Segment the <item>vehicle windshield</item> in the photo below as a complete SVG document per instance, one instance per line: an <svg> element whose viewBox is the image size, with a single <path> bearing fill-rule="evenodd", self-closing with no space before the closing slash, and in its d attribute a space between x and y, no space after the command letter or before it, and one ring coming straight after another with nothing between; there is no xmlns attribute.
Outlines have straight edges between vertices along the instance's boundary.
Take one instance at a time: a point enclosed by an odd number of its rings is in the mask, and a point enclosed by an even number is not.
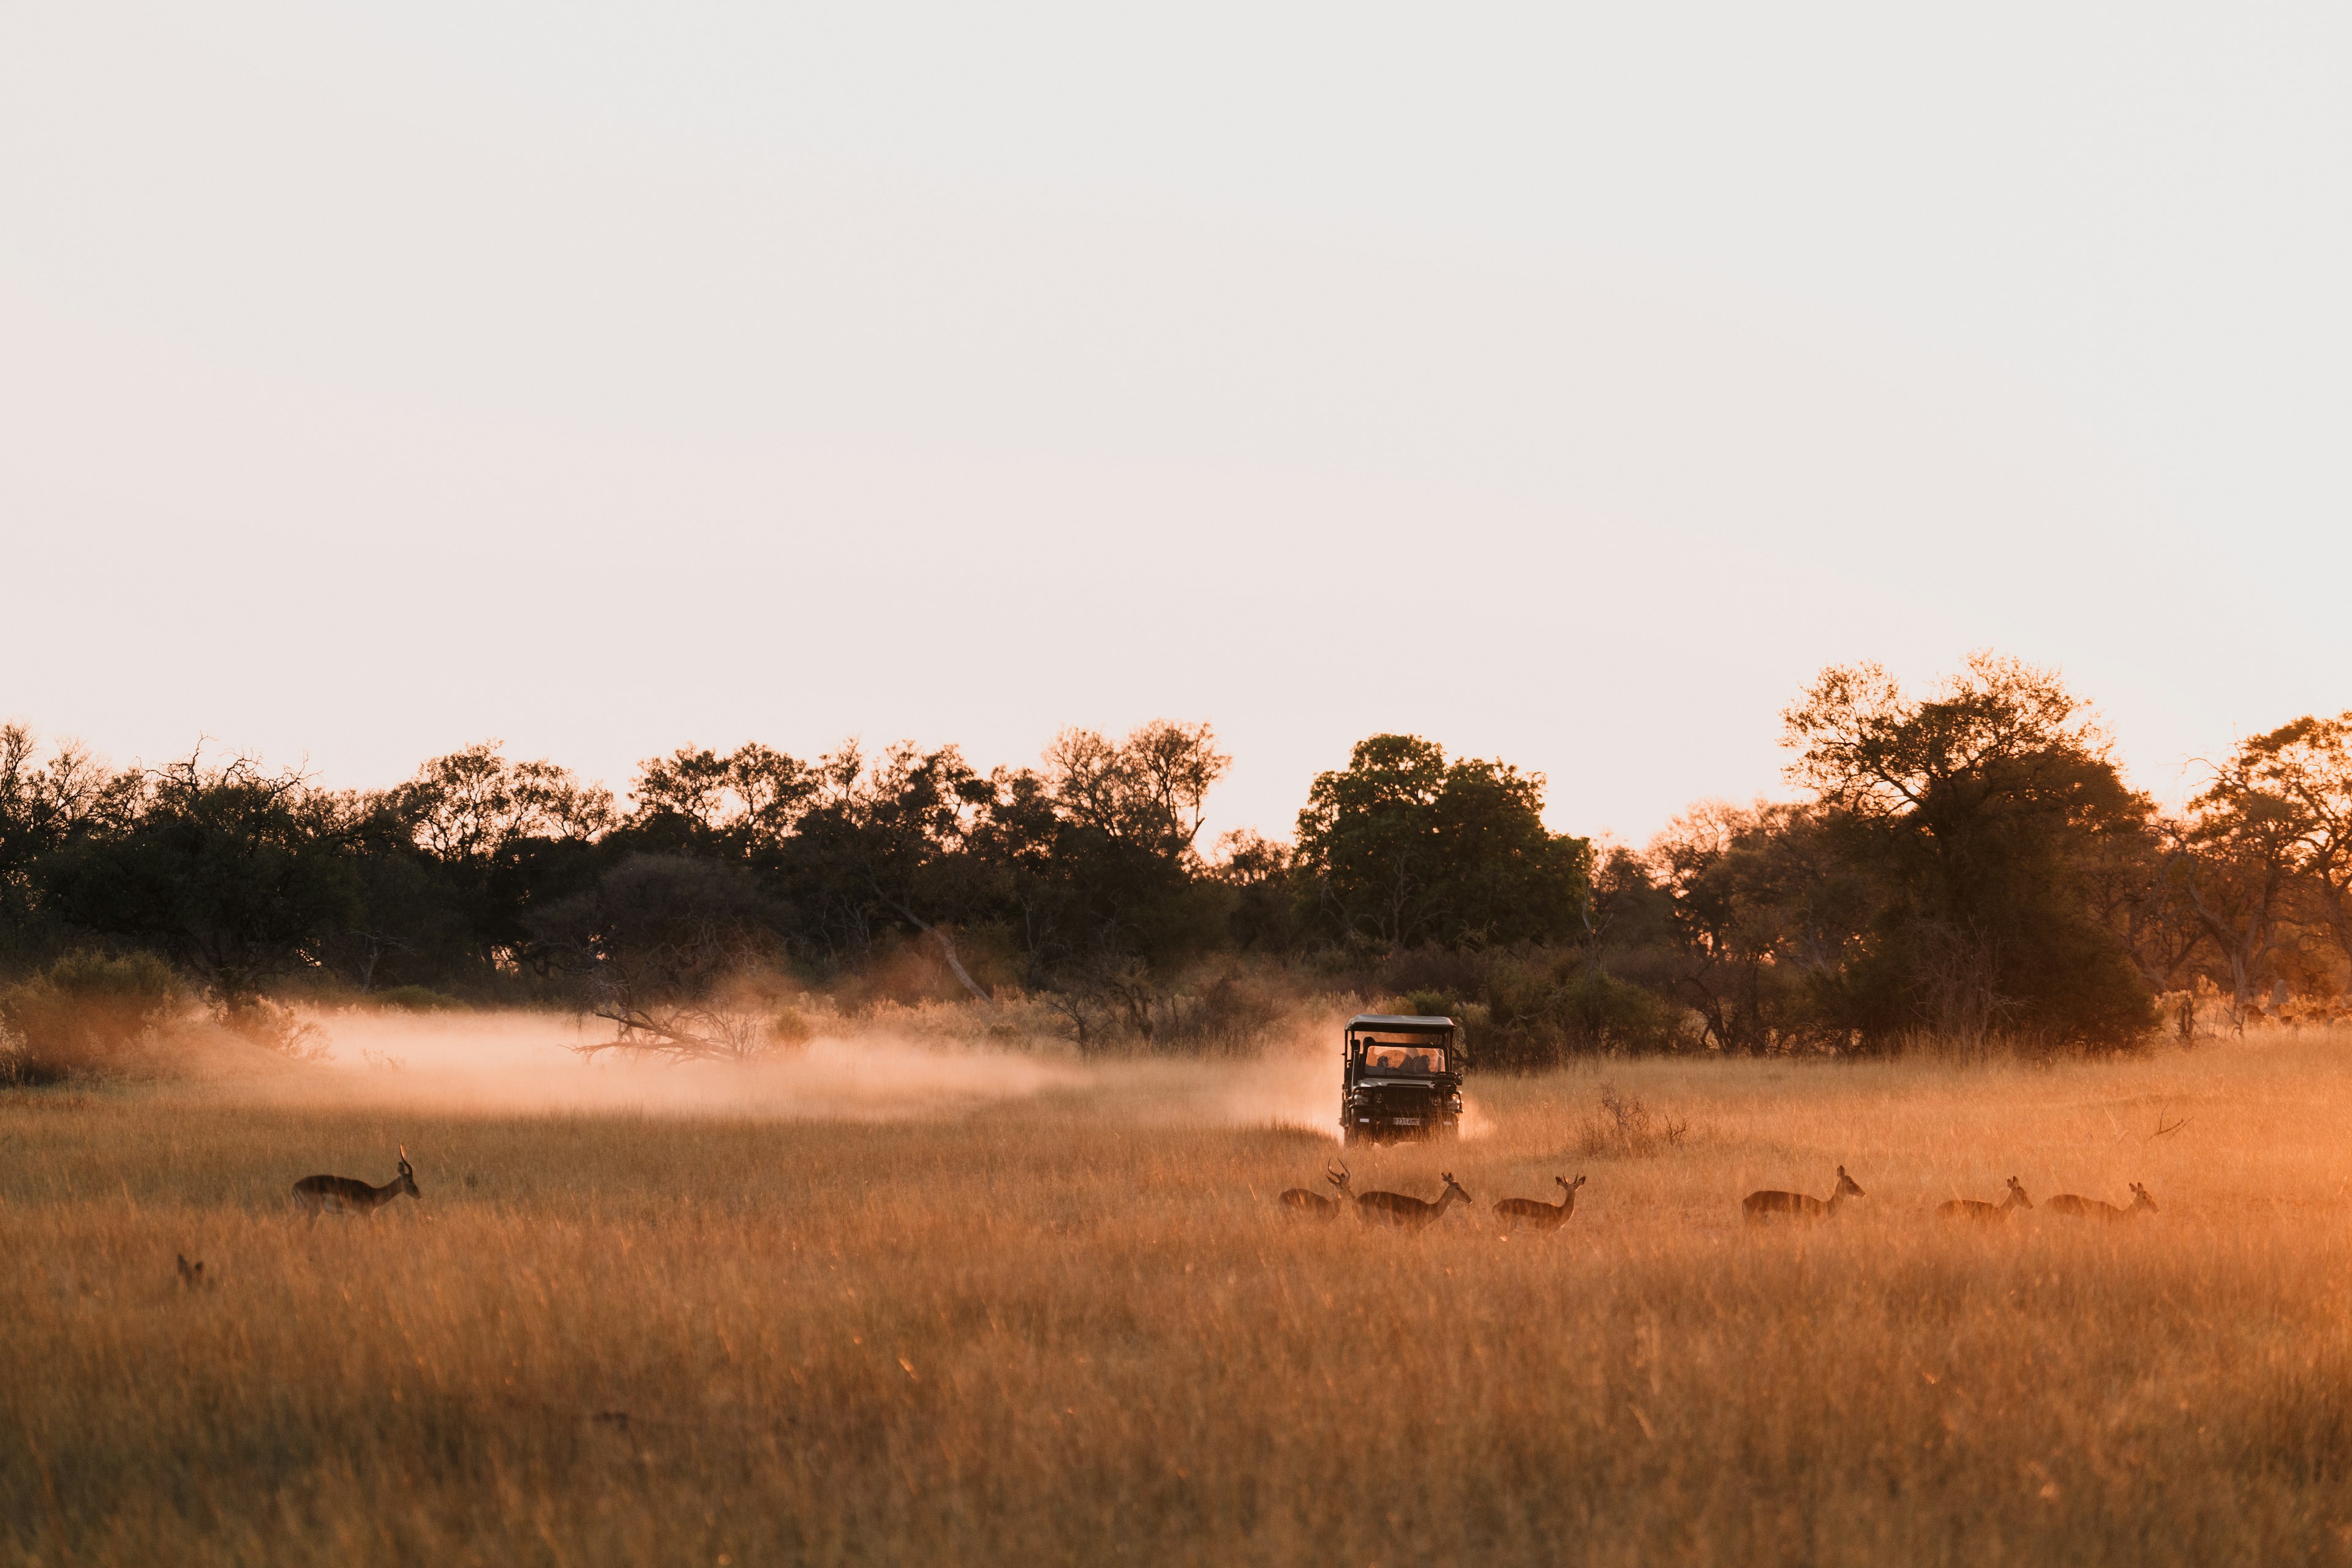
<svg viewBox="0 0 2352 1568"><path fill-rule="evenodd" d="M1366 1069L1433 1074L1446 1071L1446 1056L1444 1043L1426 1037L1358 1037L1362 1064Z"/></svg>

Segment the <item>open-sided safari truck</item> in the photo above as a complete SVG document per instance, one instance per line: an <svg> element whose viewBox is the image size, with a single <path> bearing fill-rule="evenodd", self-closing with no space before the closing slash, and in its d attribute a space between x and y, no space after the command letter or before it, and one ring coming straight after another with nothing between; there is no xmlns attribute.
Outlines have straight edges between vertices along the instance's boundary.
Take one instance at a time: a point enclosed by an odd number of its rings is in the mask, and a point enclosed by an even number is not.
<svg viewBox="0 0 2352 1568"><path fill-rule="evenodd" d="M1461 1088L1464 1064L1457 1026L1450 1017L1359 1015L1346 1025L1341 1121L1344 1142L1379 1142L1407 1138L1451 1137L1456 1133L1463 1104Z"/></svg>

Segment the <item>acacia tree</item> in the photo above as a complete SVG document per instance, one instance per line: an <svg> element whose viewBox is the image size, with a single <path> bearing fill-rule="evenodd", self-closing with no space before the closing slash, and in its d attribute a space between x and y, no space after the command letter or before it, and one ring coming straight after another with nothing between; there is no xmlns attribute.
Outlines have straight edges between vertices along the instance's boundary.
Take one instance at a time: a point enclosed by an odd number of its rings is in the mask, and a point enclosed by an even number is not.
<svg viewBox="0 0 2352 1568"><path fill-rule="evenodd" d="M36 931L42 925L34 874L39 859L81 839L121 830L135 814L142 782L136 772L116 773L96 760L85 748L68 742L55 746L44 762L35 735L26 725L0 725L0 959L13 951L21 957L38 945Z"/></svg>
<svg viewBox="0 0 2352 1568"><path fill-rule="evenodd" d="M529 950L532 905L587 879L586 851L614 822L612 796L604 787L581 784L569 770L548 761L509 761L502 753L502 742L492 739L425 762L411 780L387 793L382 806L395 816L445 879L462 919L476 962L487 972Z"/></svg>
<svg viewBox="0 0 2352 1568"><path fill-rule="evenodd" d="M1853 825L1855 849L1878 878L1882 897L1870 943L1843 969L1836 986L1846 1019L1868 1040L1885 1042L1920 1031L1964 1040L2018 1035L2068 1045L2123 1044L2151 1023L2148 992L2120 937L2099 921L2083 870L2104 837L2143 830L2153 805L2124 784L2094 714L2053 673L1980 651L1926 698L1912 699L1876 664L1830 668L1785 715L1785 744L1799 753L1789 775L1815 791L1820 806Z"/></svg>
<svg viewBox="0 0 2352 1568"><path fill-rule="evenodd" d="M2219 770L2213 784L2193 803L2190 821L2176 827L2169 867L2189 910L2221 960L2230 992L2231 1020L2241 1026L2284 939L2290 935L2286 921L2302 832L2300 816L2290 800L2254 786L2231 769Z"/></svg>
<svg viewBox="0 0 2352 1568"><path fill-rule="evenodd" d="M502 754L502 742L493 739L424 763L412 781L399 787L421 847L445 863L485 862L501 847L520 837L591 837L612 824L611 794L600 786L582 784L569 770L548 761L509 761Z"/></svg>
<svg viewBox="0 0 2352 1568"><path fill-rule="evenodd" d="M631 792L635 805L627 825L639 834L669 838L741 856L773 852L796 826L822 786L817 769L754 742L723 756L705 748L684 747L666 757L645 760Z"/></svg>
<svg viewBox="0 0 2352 1568"><path fill-rule="evenodd" d="M1149 1036L1157 970L1209 940L1211 925L1197 897L1205 870L1195 844L1205 816L1205 797L1230 761L1216 751L1211 726L1155 720L1117 742L1090 730L1065 730L1045 751L1044 773L1034 781L1017 776L1004 782L1002 843L1016 844L1021 894L1056 939L1032 952L1066 970L1074 963L1120 996L1132 1023Z"/></svg>
<svg viewBox="0 0 2352 1568"><path fill-rule="evenodd" d="M2294 852L2295 868L2342 956L2352 961L2352 710L2328 718L2306 716L2241 745L2231 767L2267 794L2294 803L2301 815L2300 837Z"/></svg>
<svg viewBox="0 0 2352 1568"><path fill-rule="evenodd" d="M2191 802L2189 820L2176 828L2169 872L2221 960L2231 993L2232 1020L2242 1025L2267 980L2286 978L2278 971L2298 967L2307 931L2314 925L2329 932L2341 954L2352 954L2352 714L2331 719L2305 718L2241 742L2225 760L2209 765L2209 786Z"/></svg>
<svg viewBox="0 0 2352 1568"><path fill-rule="evenodd" d="M335 933L352 925L357 900L357 882L341 843L334 802L294 772L271 773L242 755L211 764L199 752L142 775L132 816L116 832L87 837L44 858L40 868L47 899L75 928L163 952L202 977L218 1005L232 1013L249 1007L267 982L289 971L320 965Z"/></svg>
<svg viewBox="0 0 2352 1568"><path fill-rule="evenodd" d="M1215 752L1212 726L1154 720L1115 743L1096 730L1070 729L1060 731L1045 754L1047 785L1056 811L1065 820L1099 835L1102 838L1172 864L1191 861L1204 816L1206 794L1229 765L1230 758Z"/></svg>
<svg viewBox="0 0 2352 1568"><path fill-rule="evenodd" d="M862 952L879 925L903 925L932 942L957 982L978 1001L990 999L962 963L950 929L983 901L987 891L980 868L965 849L979 815L995 796L992 783L977 775L953 745L926 752L909 742L896 743L870 763L854 741L816 763L812 801L799 817L788 847L789 872L815 904L819 926L830 941Z"/></svg>
<svg viewBox="0 0 2352 1568"><path fill-rule="evenodd" d="M1878 897L1869 877L1845 851L1839 825L1819 807L1763 801L1747 808L1712 800L1673 820L1641 858L1669 902L1672 958L1660 973L1661 988L1698 1015L1712 1043L1727 1051L1768 1051L1817 1030L1816 994L1840 973L1872 922Z"/></svg>

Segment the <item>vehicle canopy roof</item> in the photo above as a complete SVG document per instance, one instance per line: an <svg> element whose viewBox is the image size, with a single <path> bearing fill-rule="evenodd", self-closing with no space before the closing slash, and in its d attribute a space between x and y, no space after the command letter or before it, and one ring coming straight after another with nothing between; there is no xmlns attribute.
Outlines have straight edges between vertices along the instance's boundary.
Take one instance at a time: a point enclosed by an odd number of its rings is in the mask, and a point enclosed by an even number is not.
<svg viewBox="0 0 2352 1568"><path fill-rule="evenodd" d="M1401 1033L1451 1034L1456 1026L1455 1020L1443 1016L1370 1015L1358 1015L1349 1021L1346 1028L1350 1032L1361 1030Z"/></svg>

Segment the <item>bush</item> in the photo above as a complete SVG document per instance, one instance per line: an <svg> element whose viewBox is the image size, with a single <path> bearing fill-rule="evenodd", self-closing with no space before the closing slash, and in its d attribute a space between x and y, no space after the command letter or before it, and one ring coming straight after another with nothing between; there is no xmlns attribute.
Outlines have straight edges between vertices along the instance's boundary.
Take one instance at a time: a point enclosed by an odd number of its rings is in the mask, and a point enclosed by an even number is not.
<svg viewBox="0 0 2352 1568"><path fill-rule="evenodd" d="M1599 1114L1587 1119L1579 1132L1578 1153L1589 1158L1649 1158L1681 1147L1689 1131L1689 1121L1654 1111L1637 1097L1621 1093L1613 1083L1604 1083L1600 1089Z"/></svg>
<svg viewBox="0 0 2352 1568"><path fill-rule="evenodd" d="M146 1065L157 1035L187 1015L193 1000L178 976L162 960L142 952L119 957L79 952L63 957L35 976L0 992L0 1080L35 1084L132 1070Z"/></svg>
<svg viewBox="0 0 2352 1568"><path fill-rule="evenodd" d="M1440 1016L1460 1018L1463 1008L1460 999L1450 992L1435 988L1424 988L1412 991L1404 994L1396 1005L1401 1014L1410 1016Z"/></svg>
<svg viewBox="0 0 2352 1568"><path fill-rule="evenodd" d="M1562 988L1557 1007L1574 1042L1585 1048L1627 1054L1680 1049L1684 1044L1675 1010L1645 988L1617 979L1597 965L1590 965Z"/></svg>
<svg viewBox="0 0 2352 1568"><path fill-rule="evenodd" d="M299 1061L320 1061L331 1055L331 1048L319 1026L300 1020L291 1007L256 995L224 1002L217 1006L217 1016L222 1026L243 1038Z"/></svg>

